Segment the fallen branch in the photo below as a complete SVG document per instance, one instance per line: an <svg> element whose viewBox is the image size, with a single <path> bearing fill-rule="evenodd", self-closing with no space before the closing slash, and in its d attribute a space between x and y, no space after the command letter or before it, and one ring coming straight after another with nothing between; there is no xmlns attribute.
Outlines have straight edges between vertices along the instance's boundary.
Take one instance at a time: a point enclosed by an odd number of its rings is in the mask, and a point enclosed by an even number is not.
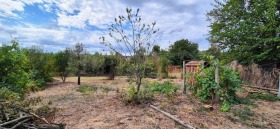
<svg viewBox="0 0 280 129"><path fill-rule="evenodd" d="M42 122L43 120L46 124L50 124L50 122L49 122L44 118L42 118L35 114L35 113L30 112L28 113L35 117L41 120Z"/></svg>
<svg viewBox="0 0 280 129"><path fill-rule="evenodd" d="M15 129L22 124L30 120L30 118L28 118L24 120L20 122L19 122L14 126L10 129Z"/></svg>
<svg viewBox="0 0 280 129"><path fill-rule="evenodd" d="M42 118L37 115L36 114L29 111L21 107L14 105L10 105L10 107L15 108L21 111L31 115L37 118L38 119L39 119L47 124L50 124L50 122L49 122L44 118Z"/></svg>
<svg viewBox="0 0 280 129"><path fill-rule="evenodd" d="M2 124L0 124L0 127L2 127L13 123L18 122L22 120L27 118L31 118L31 116L29 115L27 116L19 117L19 118L6 122Z"/></svg>
<svg viewBox="0 0 280 129"><path fill-rule="evenodd" d="M153 109L158 111L162 113L170 118L181 125L187 128L192 129L196 129L190 125L186 124L182 121L179 119L164 111L163 111L160 109L152 105L150 105L151 109L152 107Z"/></svg>

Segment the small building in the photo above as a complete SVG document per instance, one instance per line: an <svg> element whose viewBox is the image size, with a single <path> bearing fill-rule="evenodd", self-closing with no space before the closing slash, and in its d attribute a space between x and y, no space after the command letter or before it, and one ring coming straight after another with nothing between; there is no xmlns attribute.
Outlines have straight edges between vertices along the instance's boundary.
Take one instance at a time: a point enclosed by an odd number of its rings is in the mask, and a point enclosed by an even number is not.
<svg viewBox="0 0 280 129"><path fill-rule="evenodd" d="M168 66L168 77L175 78L179 78L177 79L181 78L182 80L183 76L183 71L182 66ZM202 61L189 61L189 62L185 64L186 69L186 73L197 72L198 70L198 66L204 65L202 66L208 66L206 62Z"/></svg>
<svg viewBox="0 0 280 129"><path fill-rule="evenodd" d="M203 63L205 62L203 61L191 61L185 64L186 69L186 73L195 72L199 71L198 70L198 66L199 66Z"/></svg>

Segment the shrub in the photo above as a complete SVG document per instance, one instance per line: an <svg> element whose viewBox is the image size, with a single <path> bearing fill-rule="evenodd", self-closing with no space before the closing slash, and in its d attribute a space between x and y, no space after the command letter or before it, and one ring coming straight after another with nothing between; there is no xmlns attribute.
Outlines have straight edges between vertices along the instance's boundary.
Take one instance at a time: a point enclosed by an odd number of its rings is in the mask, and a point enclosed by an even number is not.
<svg viewBox="0 0 280 129"><path fill-rule="evenodd" d="M164 83L153 82L147 85L148 90L152 92L156 92L164 94L165 96L169 98L174 96L176 92L179 88L179 87L173 84L169 81L165 81Z"/></svg>
<svg viewBox="0 0 280 129"><path fill-rule="evenodd" d="M1 87L3 88L0 88L0 99L14 101L20 99L20 94L14 92L5 87Z"/></svg>
<svg viewBox="0 0 280 129"><path fill-rule="evenodd" d="M222 111L228 111L230 108L230 104L235 102L237 98L235 92L241 89L240 88L241 82L238 73L232 69L225 66L220 66L219 68L220 84L218 85L216 84L215 79L215 67L211 66L212 67L207 68L203 71L204 72L199 74L195 77L197 83L192 87L191 88L192 92L197 96L200 97L203 102L206 102L210 100L213 100L216 94L214 91L216 90L218 91L217 93L219 97L219 100L223 101L223 104L221 108Z"/></svg>
<svg viewBox="0 0 280 129"><path fill-rule="evenodd" d="M126 99L125 97L124 102L127 104L134 103L138 105L141 104L147 104L154 100L154 96L153 96L152 92L147 89L143 90L141 90L137 92L136 88L137 87L133 85L125 92L126 94Z"/></svg>
<svg viewBox="0 0 280 129"><path fill-rule="evenodd" d="M30 80L30 76L27 71L27 65L28 60L26 56L24 54L19 47L17 42L13 39L10 44L5 44L1 46L0 47L0 87L6 87L9 91L21 94L22 95L26 92L27 88L26 84L28 84Z"/></svg>

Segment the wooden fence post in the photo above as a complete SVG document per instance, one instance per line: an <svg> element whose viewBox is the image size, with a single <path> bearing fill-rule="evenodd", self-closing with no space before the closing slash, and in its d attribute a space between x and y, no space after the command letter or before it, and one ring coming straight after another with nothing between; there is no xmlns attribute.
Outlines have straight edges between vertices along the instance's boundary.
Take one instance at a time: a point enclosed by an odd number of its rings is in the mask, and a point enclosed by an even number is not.
<svg viewBox="0 0 280 129"><path fill-rule="evenodd" d="M280 72L278 72L279 76L278 74L279 78L278 80L279 82L278 89L279 87L278 92L278 97L280 97Z"/></svg>
<svg viewBox="0 0 280 129"><path fill-rule="evenodd" d="M186 94L186 79L185 75L186 71L185 61L183 61L183 94Z"/></svg>
<svg viewBox="0 0 280 129"><path fill-rule="evenodd" d="M219 64L218 66L219 61L216 57L215 73L215 81L218 86L219 84ZM219 100L218 90L217 89L213 92L215 92L215 101L218 102Z"/></svg>

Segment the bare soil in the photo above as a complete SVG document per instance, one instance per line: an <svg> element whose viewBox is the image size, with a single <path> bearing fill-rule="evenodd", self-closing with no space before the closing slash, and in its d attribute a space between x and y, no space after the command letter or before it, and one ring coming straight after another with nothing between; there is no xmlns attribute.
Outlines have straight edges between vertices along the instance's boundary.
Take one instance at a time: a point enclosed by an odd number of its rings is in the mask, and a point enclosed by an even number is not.
<svg viewBox="0 0 280 129"><path fill-rule="evenodd" d="M45 90L29 94L29 98L35 98L40 97L42 100L42 104L51 104L51 107L56 108L57 111L52 119L53 122L58 123L66 123L66 128L73 129L106 129L110 128L119 129L172 129L183 128L172 120L146 105L126 105L123 101L123 92L130 86L125 77L118 77L114 80L108 80L104 77L81 77L82 85L111 88L113 90L106 91L101 88L94 92L81 93L76 91L79 86L76 84L77 78L73 77L68 78L66 83L62 83L57 77L57 81L49 85ZM263 128L280 129L280 102L269 102L262 100L260 100L253 102L257 105L245 105L241 104L237 105L233 105L230 112L221 112L218 104L214 106L214 111L208 111L203 108L204 103L202 103L191 94L183 95L180 89L177 94L173 99L173 102L162 95L158 94L155 98L154 105L175 116L185 122L197 128L225 129L236 128L246 129L255 128ZM244 112L238 112L246 108L250 108L251 113L242 119L237 116ZM173 79L172 82L181 86L183 81L179 79ZM149 81L164 81L166 80L149 79L145 79Z"/></svg>

